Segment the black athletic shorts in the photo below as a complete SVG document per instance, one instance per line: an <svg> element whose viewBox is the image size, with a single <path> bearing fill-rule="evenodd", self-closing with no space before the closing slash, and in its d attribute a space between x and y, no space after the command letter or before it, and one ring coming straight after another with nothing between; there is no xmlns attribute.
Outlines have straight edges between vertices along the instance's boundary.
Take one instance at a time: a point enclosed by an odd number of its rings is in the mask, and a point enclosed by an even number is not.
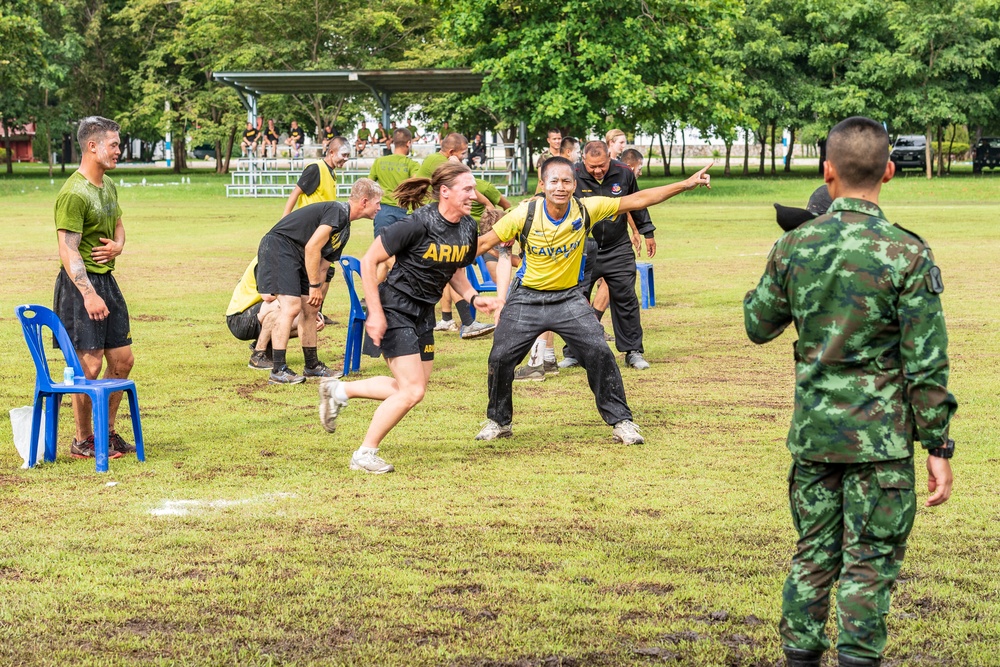
<svg viewBox="0 0 1000 667"><path fill-rule="evenodd" d="M258 266L256 272L258 292L264 294L295 296L309 296L309 282L305 267L304 250L293 241L281 235L268 233L263 236L258 249Z"/></svg>
<svg viewBox="0 0 1000 667"><path fill-rule="evenodd" d="M83 297L65 270L61 268L55 284L53 303L53 309L59 317L67 331L76 351L112 349L131 345L130 322L127 305L114 277L111 272L100 274L87 272L87 276L92 284L96 293L104 300L109 314L104 320L98 321L90 318L85 307Z"/></svg>
<svg viewBox="0 0 1000 667"><path fill-rule="evenodd" d="M435 315L434 304L425 304L414 300L383 282L379 286L380 301L388 324L380 346L383 356L390 358L419 354L421 361L431 361L434 357L434 337Z"/></svg>
<svg viewBox="0 0 1000 667"><path fill-rule="evenodd" d="M258 314L264 302L258 302L243 312L230 315L227 316L227 324L232 334L239 340L247 341L256 340L260 333L262 326L258 318Z"/></svg>

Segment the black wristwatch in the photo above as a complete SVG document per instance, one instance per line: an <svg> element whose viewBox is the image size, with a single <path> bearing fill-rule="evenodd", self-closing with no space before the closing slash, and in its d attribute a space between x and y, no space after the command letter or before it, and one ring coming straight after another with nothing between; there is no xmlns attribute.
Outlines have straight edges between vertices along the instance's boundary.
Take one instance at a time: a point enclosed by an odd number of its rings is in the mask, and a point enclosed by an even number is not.
<svg viewBox="0 0 1000 667"><path fill-rule="evenodd" d="M947 459L951 459L953 457L955 448L955 441L952 439L948 439L945 445L932 449L928 449L928 454L935 457Z"/></svg>
<svg viewBox="0 0 1000 667"><path fill-rule="evenodd" d="M322 282L320 283L314 284L310 283L309 286L311 288L321 288L322 286Z"/></svg>

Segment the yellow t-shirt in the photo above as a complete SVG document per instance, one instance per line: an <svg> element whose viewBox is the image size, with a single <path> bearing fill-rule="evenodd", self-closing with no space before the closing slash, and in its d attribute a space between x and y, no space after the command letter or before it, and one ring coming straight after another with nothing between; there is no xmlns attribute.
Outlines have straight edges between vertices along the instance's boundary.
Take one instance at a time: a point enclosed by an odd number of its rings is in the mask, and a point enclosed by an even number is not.
<svg viewBox="0 0 1000 667"><path fill-rule="evenodd" d="M575 200L571 200L567 213L561 220L552 220L547 213L543 200L537 200L533 223L525 247L525 266L521 281L522 285L536 290L553 291L568 289L578 285L580 267L586 233L581 212ZM501 240L506 242L518 237L526 222L528 203L527 199L498 221L493 228ZM579 200L588 211L592 223L618 214L620 199L596 196Z"/></svg>
<svg viewBox="0 0 1000 667"><path fill-rule="evenodd" d="M248 266L235 289L226 312L226 316L232 315L244 312L251 307L263 299L258 292L255 274L258 261L256 255Z"/></svg>

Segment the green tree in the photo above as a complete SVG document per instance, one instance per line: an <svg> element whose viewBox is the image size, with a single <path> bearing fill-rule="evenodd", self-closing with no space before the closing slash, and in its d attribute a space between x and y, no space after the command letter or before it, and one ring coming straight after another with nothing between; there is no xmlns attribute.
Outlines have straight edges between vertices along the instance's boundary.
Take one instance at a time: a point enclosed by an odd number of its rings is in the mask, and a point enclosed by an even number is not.
<svg viewBox="0 0 1000 667"><path fill-rule="evenodd" d="M30 0L4 0L0 5L0 124L4 132L4 139L6 170L9 175L13 172L12 159L11 133L34 117L41 102L40 85L46 75L46 61L44 47L47 38L41 23L40 11L47 3Z"/></svg>

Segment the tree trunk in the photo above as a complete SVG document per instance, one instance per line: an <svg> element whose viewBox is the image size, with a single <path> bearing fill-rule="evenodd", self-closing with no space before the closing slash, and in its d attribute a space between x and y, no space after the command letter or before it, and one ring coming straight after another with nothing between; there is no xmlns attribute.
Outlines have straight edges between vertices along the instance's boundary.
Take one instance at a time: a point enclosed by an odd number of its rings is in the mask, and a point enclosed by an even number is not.
<svg viewBox="0 0 1000 667"><path fill-rule="evenodd" d="M5 151L6 173L11 174L13 173L12 160L11 137L11 130L7 117L2 117L2 123L4 131L5 143Z"/></svg>
<svg viewBox="0 0 1000 667"><path fill-rule="evenodd" d="M786 154L784 168L784 172L791 172L791 166L792 158L795 142L795 129L793 126L790 130L790 136L788 148Z"/></svg>
<svg viewBox="0 0 1000 667"><path fill-rule="evenodd" d="M672 153L673 145L675 138L675 128L673 124L671 124L671 135L665 169L665 176L670 176L671 174Z"/></svg>
<svg viewBox="0 0 1000 667"><path fill-rule="evenodd" d="M944 156L942 151L943 127L942 125L938 125L937 132L937 176L940 177L943 175L944 163Z"/></svg>
<svg viewBox="0 0 1000 667"><path fill-rule="evenodd" d="M926 128L925 154L926 174L927 179L931 179L933 174L933 165L931 148L933 140L933 135L932 126L928 125Z"/></svg>
<svg viewBox="0 0 1000 667"><path fill-rule="evenodd" d="M953 124L951 137L949 143L948 155L947 172L950 176L951 170L952 158L954 141L955 135L957 131L957 126Z"/></svg>
<svg viewBox="0 0 1000 667"><path fill-rule="evenodd" d="M230 166L235 137L237 132L237 128L231 128L226 147L224 163L222 174L228 174Z"/></svg>
<svg viewBox="0 0 1000 667"><path fill-rule="evenodd" d="M220 140L216 139L214 143L216 160L215 173L219 174L223 174L222 167L223 162L221 158L222 154L222 143Z"/></svg>
<svg viewBox="0 0 1000 667"><path fill-rule="evenodd" d="M742 175L746 177L749 173L749 131L744 127L744 153L743 168Z"/></svg>
<svg viewBox="0 0 1000 667"><path fill-rule="evenodd" d="M649 151L647 157L646 170L648 174L651 168L651 163L654 144L655 137L651 136Z"/></svg>
<svg viewBox="0 0 1000 667"><path fill-rule="evenodd" d="M685 163L686 145L686 136L683 127L681 130L682 147L681 158L681 174L682 176L686 175Z"/></svg>
<svg viewBox="0 0 1000 667"><path fill-rule="evenodd" d="M755 138L759 139L760 146L759 167L758 174L763 175L765 172L766 146L767 126L762 125L759 134L755 132Z"/></svg>
<svg viewBox="0 0 1000 667"><path fill-rule="evenodd" d="M730 159L733 142L732 140L725 141L726 152L725 159L724 176L730 176L731 172Z"/></svg>
<svg viewBox="0 0 1000 667"><path fill-rule="evenodd" d="M661 151L661 162L664 166L664 176L667 176L666 169L666 153L663 140L663 136L662 131L658 134Z"/></svg>
<svg viewBox="0 0 1000 667"><path fill-rule="evenodd" d="M776 127L776 122L771 125L770 142L770 148L771 156L770 154L771 168L771 175L776 175L776 160L775 149L776 145L775 141Z"/></svg>

